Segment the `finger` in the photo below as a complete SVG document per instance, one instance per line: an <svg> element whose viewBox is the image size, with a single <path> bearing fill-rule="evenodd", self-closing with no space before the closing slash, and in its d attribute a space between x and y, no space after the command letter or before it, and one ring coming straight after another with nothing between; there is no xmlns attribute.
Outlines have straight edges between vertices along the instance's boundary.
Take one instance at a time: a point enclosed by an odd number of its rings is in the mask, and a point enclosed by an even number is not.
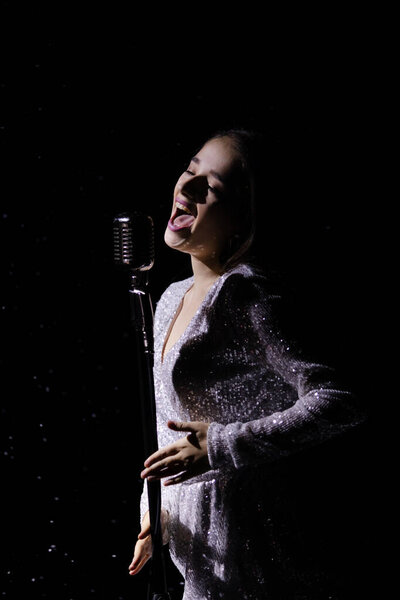
<svg viewBox="0 0 400 600"><path fill-rule="evenodd" d="M189 469L186 469L182 471L176 476L166 480L164 483L165 486L178 484L189 479L201 474L205 472L200 463L196 463L191 465Z"/></svg>
<svg viewBox="0 0 400 600"><path fill-rule="evenodd" d="M163 477L174 474L182 470L185 465L183 461L179 459L175 456L156 463L150 467L145 469L141 473L141 477L146 478L150 481L155 477Z"/></svg>
<svg viewBox="0 0 400 600"><path fill-rule="evenodd" d="M175 485L189 479L194 476L193 473L191 473L187 472L183 473L182 472L177 475L176 476L166 480L163 484L165 486Z"/></svg>
<svg viewBox="0 0 400 600"><path fill-rule="evenodd" d="M138 573L143 567L149 559L150 558L150 554L146 553L144 556L140 557L129 566L129 573L130 575L134 575Z"/></svg>
<svg viewBox="0 0 400 600"><path fill-rule="evenodd" d="M163 478L173 476L180 473L184 469L184 465L180 463L167 469L159 474L151 475L147 476L147 480L151 482L152 481L158 480Z"/></svg>
<svg viewBox="0 0 400 600"><path fill-rule="evenodd" d="M138 539L142 540L146 538L146 537L150 535L150 525L149 525L142 529L138 535Z"/></svg>
<svg viewBox="0 0 400 600"><path fill-rule="evenodd" d="M135 548L133 559L129 567L129 572L134 571L133 575L134 574L139 571L151 556L152 551L151 550L151 543L149 537L149 541L145 540L146 541L140 541L136 543Z"/></svg>
<svg viewBox="0 0 400 600"><path fill-rule="evenodd" d="M169 420L166 425L171 429L175 431L188 431L192 433L197 433L198 429L195 422L182 422Z"/></svg>
<svg viewBox="0 0 400 600"><path fill-rule="evenodd" d="M148 547L146 550L146 543L140 542L141 543L136 543L134 553L134 555L130 565L129 564L129 568L133 568L136 567L148 551Z"/></svg>
<svg viewBox="0 0 400 600"><path fill-rule="evenodd" d="M181 449L176 448L175 444L173 444L159 450L149 457L148 457L144 463L144 467L149 467L155 463L168 457L176 455Z"/></svg>

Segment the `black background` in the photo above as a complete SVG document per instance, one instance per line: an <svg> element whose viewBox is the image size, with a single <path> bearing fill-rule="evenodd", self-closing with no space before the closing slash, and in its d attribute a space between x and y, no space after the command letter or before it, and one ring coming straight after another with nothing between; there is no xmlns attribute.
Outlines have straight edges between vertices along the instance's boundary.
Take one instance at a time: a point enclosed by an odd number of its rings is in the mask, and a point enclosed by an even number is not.
<svg viewBox="0 0 400 600"><path fill-rule="evenodd" d="M275 159L266 169L265 199L258 222L265 231L260 259L283 274L300 318L299 334L318 347L322 357L339 367L369 408L371 400L366 371L365 195L374 183L368 164L372 126L364 127L371 113L370 81L364 76L374 61L359 50L362 39L354 35L355 22L340 25L320 15L319 27L296 31L294 14L290 32L283 21L278 35L271 39L275 22L234 12L218 21L211 7L177 17L168 13L139 15L115 5L104 10L69 6L21 8L23 19L3 4L5 38L1 84L2 187L1 230L2 253L1 314L3 348L1 417L2 535L1 592L5 598L113 599L145 598L146 569L134 579L126 574L138 529L139 474L143 460L133 344L130 329L127 279L112 265L112 217L124 210L138 208L153 216L156 236L156 261L149 280L154 304L169 282L189 275L189 262L163 245L163 233L170 209L173 186L191 153L216 129L233 126L251 127L267 134ZM336 544L331 547L332 555L340 555L356 590L365 585L366 564L370 556L369 453L365 427L322 451L317 475ZM173 597L180 598L179 578L170 564L169 573Z"/></svg>

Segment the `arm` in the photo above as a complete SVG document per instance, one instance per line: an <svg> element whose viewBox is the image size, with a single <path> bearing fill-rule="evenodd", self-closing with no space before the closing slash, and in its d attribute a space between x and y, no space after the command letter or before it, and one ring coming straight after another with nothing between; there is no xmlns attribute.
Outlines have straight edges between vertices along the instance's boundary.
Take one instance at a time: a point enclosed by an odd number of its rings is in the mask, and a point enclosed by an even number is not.
<svg viewBox="0 0 400 600"><path fill-rule="evenodd" d="M359 405L359 400L348 390L338 383L333 369L305 358L294 342L283 333L279 316L280 297L266 294L262 285L256 281L241 280L221 298L221 310L230 323L230 327L237 329L236 335L254 339L254 347L260 348L260 358L278 383L292 390L295 401L285 409L265 417L248 422L239 422L227 424L211 423L208 432L208 455L211 466L214 470L221 467L238 468L259 463L273 461L329 439L362 422L365 417Z"/></svg>
<svg viewBox="0 0 400 600"><path fill-rule="evenodd" d="M210 424L197 422L176 424L181 431L191 431L190 437L197 440L198 444L188 444L188 436L157 452L146 460L142 477L162 478L177 475L163 484L169 485L183 481L211 469L226 468L238 468L273 461L333 437L364 420L364 416L351 392L337 384L334 371L326 366L304 359L293 343L287 341L278 325L277 296L268 295L253 277L249 280L241 276L231 276L221 292L214 310L214 318L219 322L223 321L225 329L222 333L225 339L234 339L246 345L246 340L251 340L252 353L251 360L261 361L262 369L272 374L276 384L287 392L286 409L252 421L223 424L214 422ZM244 402L256 402L257 398L245 398Z"/></svg>

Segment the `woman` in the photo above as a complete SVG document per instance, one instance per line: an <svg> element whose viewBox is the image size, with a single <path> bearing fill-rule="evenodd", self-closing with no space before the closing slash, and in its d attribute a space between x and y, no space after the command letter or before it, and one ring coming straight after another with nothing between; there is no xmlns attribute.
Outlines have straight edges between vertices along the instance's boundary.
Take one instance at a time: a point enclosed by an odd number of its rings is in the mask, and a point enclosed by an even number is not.
<svg viewBox="0 0 400 600"><path fill-rule="evenodd" d="M194 276L168 286L156 307L154 375L157 407L159 450L147 459L141 476L145 479L162 479L162 519L165 542L169 542L171 557L185 579L184 600L227 599L285 599L336 598L328 580L314 572L300 540L296 538L287 502L286 476L291 455L332 437L355 424L361 419L352 394L335 383L332 369L306 359L286 340L278 323L279 298L271 288L268 278L245 262L253 240L255 220L254 206L257 178L261 170L258 135L239 130L228 130L210 138L192 159L175 186L171 216L165 232L165 241L169 247L190 254ZM152 554L146 493L141 498L141 529L130 568L130 574L137 574Z"/></svg>

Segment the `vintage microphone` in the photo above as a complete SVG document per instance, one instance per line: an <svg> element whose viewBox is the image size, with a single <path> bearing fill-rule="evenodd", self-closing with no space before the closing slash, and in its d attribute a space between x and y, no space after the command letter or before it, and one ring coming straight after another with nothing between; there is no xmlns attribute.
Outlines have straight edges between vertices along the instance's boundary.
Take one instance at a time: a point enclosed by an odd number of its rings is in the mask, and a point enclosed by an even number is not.
<svg viewBox="0 0 400 600"><path fill-rule="evenodd" d="M154 230L152 218L139 213L121 213L115 217L113 222L114 240L114 261L118 267L129 273L130 279L129 298L130 296L131 321L135 332L137 359L139 367L139 384L145 458L158 450L153 372L153 311L151 298L148 288L148 273L154 263ZM152 556L150 566L150 578L147 598L153 600L170 600L167 588L165 560L162 548L161 513L161 490L160 481L147 481L147 486L152 544Z"/></svg>

